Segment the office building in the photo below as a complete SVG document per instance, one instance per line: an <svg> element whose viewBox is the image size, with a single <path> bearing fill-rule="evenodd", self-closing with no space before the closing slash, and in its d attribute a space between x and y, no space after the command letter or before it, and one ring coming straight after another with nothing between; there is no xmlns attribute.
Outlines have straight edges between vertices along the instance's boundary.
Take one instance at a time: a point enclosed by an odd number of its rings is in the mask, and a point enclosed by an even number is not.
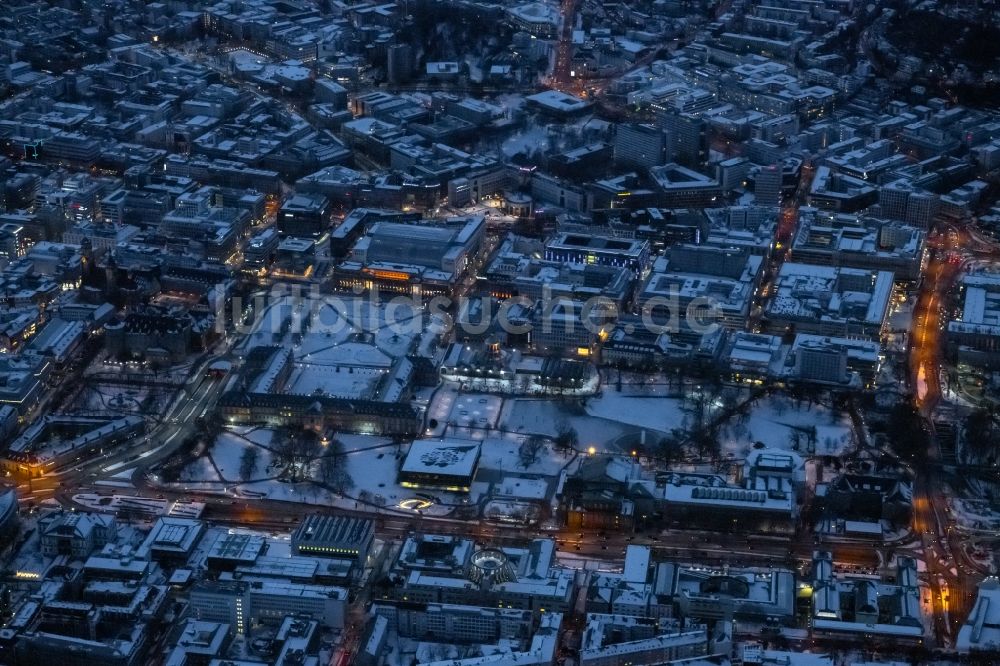
<svg viewBox="0 0 1000 666"><path fill-rule="evenodd" d="M958 303L960 307L960 314L947 323L947 341L949 350L961 362L974 367L991 368L1000 367L1000 276L994 273L974 272L962 277L959 283Z"/></svg>
<svg viewBox="0 0 1000 666"><path fill-rule="evenodd" d="M278 212L277 217L277 228L282 236L289 236L315 238L325 233L330 228L330 204L327 198L321 195L296 194L285 201Z"/></svg>
<svg viewBox="0 0 1000 666"><path fill-rule="evenodd" d="M800 223L792 240L791 257L796 262L851 268L892 271L897 280L917 280L927 263L926 232L912 226L875 219L844 215L829 216L811 215L803 211L800 215Z"/></svg>
<svg viewBox="0 0 1000 666"><path fill-rule="evenodd" d="M898 559L894 584L876 579L851 577L835 571L831 553L815 552L813 558L812 611L812 627L816 635L841 639L861 635L876 636L892 640L898 644L921 644L924 632L916 561L902 555Z"/></svg>
<svg viewBox="0 0 1000 666"><path fill-rule="evenodd" d="M598 236L561 232L546 244L544 258L549 261L590 265L601 265L625 268L636 274L641 274L648 266L650 250L648 242L633 239Z"/></svg>
<svg viewBox="0 0 1000 666"><path fill-rule="evenodd" d="M704 119L699 116L688 113L666 113L661 118L661 122L666 134L667 139L666 156L668 161L675 162L683 166L695 169L701 169L708 161L708 127Z"/></svg>
<svg viewBox="0 0 1000 666"><path fill-rule="evenodd" d="M617 125L614 146L614 159L616 167L622 169L643 169L662 164L666 162L666 136L663 130L651 124L643 124L630 123Z"/></svg>
<svg viewBox="0 0 1000 666"><path fill-rule="evenodd" d="M287 616L306 616L331 629L343 630L348 594L345 588L331 586L299 584L276 580L258 580L224 581L204 581L196 585L190 591L189 602L192 616L197 620L223 623L227 623L235 634L246 634L250 629L259 625L280 626Z"/></svg>
<svg viewBox="0 0 1000 666"><path fill-rule="evenodd" d="M753 176L754 182L754 201L757 206L778 206L781 202L783 175L782 168L778 165L771 165L758 168Z"/></svg>
<svg viewBox="0 0 1000 666"><path fill-rule="evenodd" d="M671 247L664 256L657 259L648 278L636 297L636 306L659 324L667 326L672 331L680 331L680 321L691 323L693 317L704 327L720 326L732 330L741 330L745 327L754 296L760 284L764 262L762 257L742 248L703 246L684 244Z"/></svg>
<svg viewBox="0 0 1000 666"><path fill-rule="evenodd" d="M774 289L764 311L765 329L779 336L789 331L836 337L857 337L878 341L884 332L889 312L894 276L892 272L803 264L787 262L782 267L775 281Z"/></svg>
<svg viewBox="0 0 1000 666"><path fill-rule="evenodd" d="M718 180L694 170L675 163L671 163L651 168L649 174L653 184L655 205L664 208L707 208L717 204L723 190Z"/></svg>

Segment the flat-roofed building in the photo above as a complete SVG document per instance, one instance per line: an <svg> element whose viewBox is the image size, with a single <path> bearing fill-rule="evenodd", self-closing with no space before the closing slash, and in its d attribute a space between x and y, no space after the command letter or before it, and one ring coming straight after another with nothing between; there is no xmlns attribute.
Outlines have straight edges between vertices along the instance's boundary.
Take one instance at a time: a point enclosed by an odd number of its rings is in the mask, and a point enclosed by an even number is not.
<svg viewBox="0 0 1000 666"><path fill-rule="evenodd" d="M558 7L555 3L541 2L530 2L507 8L507 20L515 29L522 30L537 37L548 38L554 37L560 24L560 16Z"/></svg>
<svg viewBox="0 0 1000 666"><path fill-rule="evenodd" d="M485 215L479 214L466 217L450 218L440 222L423 224L379 221L374 223L353 245L349 258L336 267L331 278L334 289L371 291L412 295L421 298L451 294L467 271L470 262L480 251L486 228Z"/></svg>
<svg viewBox="0 0 1000 666"><path fill-rule="evenodd" d="M682 617L704 620L739 619L760 622L771 620L790 625L794 619L796 592L794 571L784 569L718 568L684 565L673 562L661 562L656 565L654 577L654 592L657 596L670 598Z"/></svg>
<svg viewBox="0 0 1000 666"><path fill-rule="evenodd" d="M204 524L199 520L170 517L159 517L155 523L140 547L140 553L147 553L150 559L178 564L186 562L201 539L205 529Z"/></svg>
<svg viewBox="0 0 1000 666"><path fill-rule="evenodd" d="M199 620L228 623L235 634L244 634L252 627L259 624L279 626L287 616L307 615L321 624L335 630L343 629L347 603L348 591L343 587L294 583L276 580L252 580L248 581L208 581L197 584L190 590L189 601L192 616Z"/></svg>
<svg viewBox="0 0 1000 666"><path fill-rule="evenodd" d="M581 300L601 296L622 305L629 294L632 281L632 273L625 268L616 266L544 260L537 258L537 252L543 248L540 242L510 235L504 240L480 275L481 289L498 298L510 298L516 296L523 296L533 301L546 295Z"/></svg>
<svg viewBox="0 0 1000 666"><path fill-rule="evenodd" d="M780 336L788 331L835 337L858 337L864 339L879 340L884 331L888 317L894 278L893 272L805 264L786 262L782 267L775 281L773 292L764 312L765 330Z"/></svg>
<svg viewBox="0 0 1000 666"><path fill-rule="evenodd" d="M626 268L636 273L641 273L648 265L650 252L648 242L642 240L563 232L558 234L545 245L545 259L550 261L592 265L602 265Z"/></svg>
<svg viewBox="0 0 1000 666"><path fill-rule="evenodd" d="M875 270L892 270L897 280L916 280L927 263L926 232L914 227L868 218L840 215L827 218L816 215L803 215L792 243L791 256L794 261L806 263Z"/></svg>
<svg viewBox="0 0 1000 666"><path fill-rule="evenodd" d="M575 588L574 571L560 567L555 561L556 547L552 539L533 539L520 546L479 547L470 539L452 536L418 534L408 538L388 575L401 583L386 591L386 598L404 602L469 605L534 611L536 617L569 611L572 607Z"/></svg>
<svg viewBox="0 0 1000 666"><path fill-rule="evenodd" d="M696 519L715 526L750 530L763 526L776 532L786 532L792 530L797 516L796 494L790 489L775 488L764 490L736 485L717 475L705 474L687 474L670 472L662 478L662 501L665 514L678 521Z"/></svg>
<svg viewBox="0 0 1000 666"><path fill-rule="evenodd" d="M579 116L588 113L592 107L592 103L572 95L555 90L548 90L525 97L528 106L546 114L560 118L567 118Z"/></svg>
<svg viewBox="0 0 1000 666"><path fill-rule="evenodd" d="M995 654L1000 648L1000 583L996 577L986 579L980 584L976 601L965 623L959 631L956 643L956 649L962 654L982 652Z"/></svg>
<svg viewBox="0 0 1000 666"><path fill-rule="evenodd" d="M22 416L31 411L45 395L45 383L52 371L52 361L46 357L33 354L22 354L18 356L0 353L0 405L10 405Z"/></svg>
<svg viewBox="0 0 1000 666"><path fill-rule="evenodd" d="M329 200L324 195L297 193L284 202L277 214L277 227L281 236L289 236L315 238L320 236L329 230L331 224L330 215L331 208Z"/></svg>
<svg viewBox="0 0 1000 666"><path fill-rule="evenodd" d="M824 552L815 552L813 558L812 610L811 621L814 635L841 639L862 636L875 636L901 644L921 644L924 630L916 561L909 557L901 556L897 560L895 582L891 583L877 579L848 577L834 571L832 554Z"/></svg>
<svg viewBox="0 0 1000 666"><path fill-rule="evenodd" d="M374 524L371 520L344 516L326 516L314 514L305 518L292 535L292 550L297 555L319 556L351 560L360 563L365 563L374 539Z"/></svg>
<svg viewBox="0 0 1000 666"><path fill-rule="evenodd" d="M261 277L265 275L273 262L281 239L275 227L269 227L250 238L243 251L244 259L242 272Z"/></svg>
<svg viewBox="0 0 1000 666"><path fill-rule="evenodd" d="M791 347L789 358L792 373L790 377L799 382L862 387L870 386L875 380L882 362L881 346L877 341L798 334Z"/></svg>
<svg viewBox="0 0 1000 666"><path fill-rule="evenodd" d="M644 124L630 123L617 125L614 147L614 159L617 167L630 169L641 168L647 168L663 164L665 160L666 138L663 130L652 124Z"/></svg>
<svg viewBox="0 0 1000 666"><path fill-rule="evenodd" d="M266 546L266 538L261 535L227 531L218 534L207 550L205 562L209 570L215 572L231 571L241 566L252 565L264 551Z"/></svg>
<svg viewBox="0 0 1000 666"><path fill-rule="evenodd" d="M388 628L400 636L432 642L436 639L458 644L486 644L495 643L502 639L523 640L530 638L534 625L534 616L530 611L517 609L490 608L468 605L407 602L381 603L372 608L374 615L388 619Z"/></svg>
<svg viewBox="0 0 1000 666"><path fill-rule="evenodd" d="M657 259L649 276L636 298L636 306L660 325L669 324L673 330L680 330L680 320L698 316L697 324L704 326L718 325L731 330L742 330L746 326L754 296L759 285L764 263L763 257L752 253L747 249L688 245L674 245L666 255Z"/></svg>
<svg viewBox="0 0 1000 666"><path fill-rule="evenodd" d="M649 174L658 198L657 205L668 208L707 208L720 199L722 188L717 179L681 165L672 163L651 168Z"/></svg>
<svg viewBox="0 0 1000 666"><path fill-rule="evenodd" d="M976 272L964 276L959 283L959 292L960 314L947 323L947 335L948 347L959 361L975 367L993 368L1000 367L1000 275L982 272Z"/></svg>
<svg viewBox="0 0 1000 666"><path fill-rule="evenodd" d="M447 439L445 440L414 440L400 469L399 481L402 486L414 488L435 488L446 489L452 492L467 492L478 469L481 445L478 441Z"/></svg>
<svg viewBox="0 0 1000 666"><path fill-rule="evenodd" d="M648 666L685 661L705 655L708 651L708 635L704 625L682 628L679 622L656 618L594 613L588 613L580 651L580 666Z"/></svg>
<svg viewBox="0 0 1000 666"><path fill-rule="evenodd" d="M853 212L861 210L875 203L878 199L878 190L867 181L840 173L831 171L828 166L822 166L817 169L809 190L808 199L810 205L825 210L840 212Z"/></svg>

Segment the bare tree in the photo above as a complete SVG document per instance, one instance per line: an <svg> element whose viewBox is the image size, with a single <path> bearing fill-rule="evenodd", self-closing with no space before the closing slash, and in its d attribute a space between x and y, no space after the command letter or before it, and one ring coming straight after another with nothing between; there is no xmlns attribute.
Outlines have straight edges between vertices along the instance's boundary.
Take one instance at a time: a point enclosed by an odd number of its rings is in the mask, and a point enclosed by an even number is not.
<svg viewBox="0 0 1000 666"><path fill-rule="evenodd" d="M772 408L776 416L780 417L784 415L787 409L786 401L780 396L775 396L772 401Z"/></svg>
<svg viewBox="0 0 1000 666"><path fill-rule="evenodd" d="M526 469L537 462L541 451L545 443L542 437L535 435L531 435L524 440L519 448L519 457L521 465Z"/></svg>
<svg viewBox="0 0 1000 666"><path fill-rule="evenodd" d="M793 451L799 451L801 447L803 438L803 433L796 430L792 430L789 435L789 442L791 447Z"/></svg>
<svg viewBox="0 0 1000 666"><path fill-rule="evenodd" d="M250 446L245 449L241 455L239 473L240 479L245 482L253 478L257 468L259 457L259 449L255 446Z"/></svg>
<svg viewBox="0 0 1000 666"><path fill-rule="evenodd" d="M708 458L712 460L717 460L721 453L721 443L714 429L706 429L696 434L693 438L693 442L698 451L699 455L703 458Z"/></svg>
<svg viewBox="0 0 1000 666"><path fill-rule="evenodd" d="M669 469L674 464L684 458L684 451L682 442L683 438L683 433L675 429L672 433L660 439L657 445L657 453L662 460L665 467Z"/></svg>
<svg viewBox="0 0 1000 666"><path fill-rule="evenodd" d="M335 492L342 493L351 489L354 485L353 479L347 471L345 461L342 442L333 437L324 449L319 459L319 480Z"/></svg>
<svg viewBox="0 0 1000 666"><path fill-rule="evenodd" d="M698 390L686 397L684 408L685 413L691 418L690 430L697 432L702 430L705 426L708 408L710 401L705 391Z"/></svg>
<svg viewBox="0 0 1000 666"><path fill-rule="evenodd" d="M811 453L815 453L818 441L818 432L815 425L812 424L807 426L805 430L806 443Z"/></svg>
<svg viewBox="0 0 1000 666"><path fill-rule="evenodd" d="M275 450L278 460L291 480L296 481L303 480L305 470L310 462L317 456L318 438L314 432L304 429L289 429L282 430L278 435Z"/></svg>
<svg viewBox="0 0 1000 666"><path fill-rule="evenodd" d="M561 450L575 449L579 442L579 437L577 431L569 423L565 418L559 421L556 427L557 434L554 440L555 446Z"/></svg>

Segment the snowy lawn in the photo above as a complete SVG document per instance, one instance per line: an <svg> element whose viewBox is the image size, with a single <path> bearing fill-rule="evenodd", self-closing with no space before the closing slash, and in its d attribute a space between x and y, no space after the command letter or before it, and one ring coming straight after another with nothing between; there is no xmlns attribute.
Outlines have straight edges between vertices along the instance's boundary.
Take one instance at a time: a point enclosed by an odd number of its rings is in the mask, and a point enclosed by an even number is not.
<svg viewBox="0 0 1000 666"><path fill-rule="evenodd" d="M493 470L511 473L530 473L553 477L558 475L563 468L574 463L576 455L571 451L565 453L554 450L550 445L546 444L538 451L536 461L527 467L524 466L520 452L524 437L506 435L498 438L488 438L483 441L479 466L481 470Z"/></svg>
<svg viewBox="0 0 1000 666"><path fill-rule="evenodd" d="M271 470L271 452L265 448L253 443L252 439L243 437L234 432L223 432L216 440L209 454L225 480L232 483L240 482L241 460L246 451L252 447L257 449L257 462L250 479L260 479L275 475L277 471Z"/></svg>
<svg viewBox="0 0 1000 666"><path fill-rule="evenodd" d="M760 441L770 448L797 450L804 455L824 455L835 456L844 454L854 446L854 438L851 420L848 414L833 411L828 405L804 402L798 403L784 395L776 394L760 398L751 405L746 416L737 415L729 419L720 429L720 436L723 452L734 458L745 458L752 448L754 443Z"/></svg>
<svg viewBox="0 0 1000 666"><path fill-rule="evenodd" d="M182 469L179 476L179 480L183 483L209 484L221 482L208 456L201 456L188 464Z"/></svg>
<svg viewBox="0 0 1000 666"><path fill-rule="evenodd" d="M579 447L595 446L599 449L616 448L618 440L627 435L634 435L640 430L636 427L613 420L579 413L574 409L557 401L545 400L515 399L507 401L504 405L500 419L500 428L508 432L526 434L537 434L552 437L556 436L563 425L568 425L576 430L579 440Z"/></svg>
<svg viewBox="0 0 1000 666"><path fill-rule="evenodd" d="M606 387L602 395L587 400L587 413L592 416L666 433L683 425L685 416L681 400L653 395L631 395L624 392L620 393L613 388Z"/></svg>

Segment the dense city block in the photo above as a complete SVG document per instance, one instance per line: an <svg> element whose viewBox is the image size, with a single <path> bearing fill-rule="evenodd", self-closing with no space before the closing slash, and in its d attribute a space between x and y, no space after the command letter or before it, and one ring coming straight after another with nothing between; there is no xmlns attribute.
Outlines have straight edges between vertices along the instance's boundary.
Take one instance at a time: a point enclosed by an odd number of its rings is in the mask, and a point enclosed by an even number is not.
<svg viewBox="0 0 1000 666"><path fill-rule="evenodd" d="M1000 664L1000 9L995 2L940 0L6 0L0 12L0 666L869 666Z"/></svg>

